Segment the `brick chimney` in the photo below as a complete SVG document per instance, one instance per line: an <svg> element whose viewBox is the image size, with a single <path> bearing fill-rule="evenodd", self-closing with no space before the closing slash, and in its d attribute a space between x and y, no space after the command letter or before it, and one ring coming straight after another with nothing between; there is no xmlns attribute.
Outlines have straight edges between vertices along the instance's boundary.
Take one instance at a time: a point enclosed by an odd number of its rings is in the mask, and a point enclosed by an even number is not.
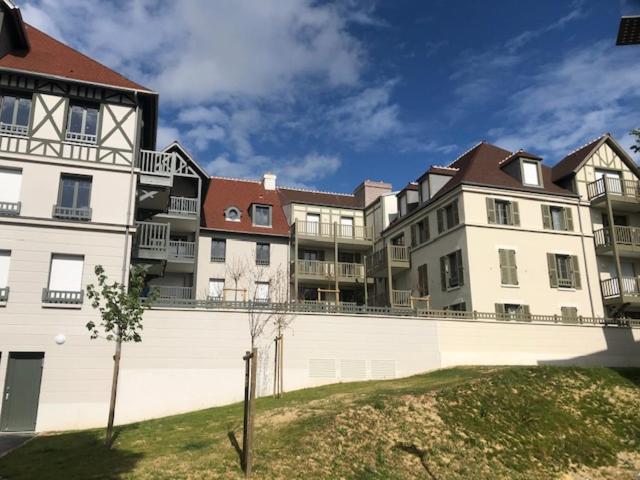
<svg viewBox="0 0 640 480"><path fill-rule="evenodd" d="M388 183L380 181L365 180L355 189L353 193L361 209L366 207L382 195L392 192L392 185Z"/></svg>

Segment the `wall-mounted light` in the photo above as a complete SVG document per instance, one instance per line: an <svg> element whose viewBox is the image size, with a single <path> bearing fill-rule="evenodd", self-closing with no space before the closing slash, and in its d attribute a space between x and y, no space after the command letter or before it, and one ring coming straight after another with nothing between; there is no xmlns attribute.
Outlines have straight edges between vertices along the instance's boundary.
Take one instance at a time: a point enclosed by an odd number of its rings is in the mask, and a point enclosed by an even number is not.
<svg viewBox="0 0 640 480"><path fill-rule="evenodd" d="M66 339L65 335L63 334L59 334L55 336L55 341L57 345L61 345L65 343Z"/></svg>

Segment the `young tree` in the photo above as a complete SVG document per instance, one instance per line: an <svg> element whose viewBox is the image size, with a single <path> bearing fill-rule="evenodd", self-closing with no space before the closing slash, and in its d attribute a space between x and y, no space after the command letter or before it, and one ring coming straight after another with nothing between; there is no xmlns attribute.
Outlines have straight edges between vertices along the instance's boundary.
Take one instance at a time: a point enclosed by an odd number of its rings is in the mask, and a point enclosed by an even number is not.
<svg viewBox="0 0 640 480"><path fill-rule="evenodd" d="M87 286L87 296L92 302L92 307L100 312L101 319L98 325L93 321L89 321L86 326L90 333L91 339L104 338L108 341L115 341L115 348L112 383L108 422L106 436L106 445L110 449L113 439L113 429L121 353L123 342L141 342L142 320L144 311L149 308L149 304L157 297L157 291L152 291L145 300L141 299L144 289L144 275L142 269L135 266L130 273L129 287L122 283L116 282L110 283L102 265L97 265L94 270L97 277L97 287L92 284Z"/></svg>
<svg viewBox="0 0 640 480"><path fill-rule="evenodd" d="M270 282L271 286L272 314L272 321L276 335L275 342L274 367L274 397L279 398L284 392L283 372L284 370L284 332L291 324L295 318L295 314L292 312L289 291L289 279L287 273L282 267L278 267L273 274Z"/></svg>
<svg viewBox="0 0 640 480"><path fill-rule="evenodd" d="M234 301L238 300L237 296L238 292L238 285L241 279L244 278L247 273L248 265L244 258L236 256L231 261L226 264L226 276L231 279L234 283ZM223 297L224 300L224 294Z"/></svg>

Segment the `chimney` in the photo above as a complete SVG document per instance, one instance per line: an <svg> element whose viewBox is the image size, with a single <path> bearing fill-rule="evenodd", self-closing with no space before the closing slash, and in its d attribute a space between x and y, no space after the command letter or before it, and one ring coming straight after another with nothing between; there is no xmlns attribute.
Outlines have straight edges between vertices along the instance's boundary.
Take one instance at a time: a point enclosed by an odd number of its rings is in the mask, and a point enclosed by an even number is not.
<svg viewBox="0 0 640 480"><path fill-rule="evenodd" d="M263 178L262 185L265 190L275 190L276 188L276 181L277 177L275 174L269 173L264 173Z"/></svg>
<svg viewBox="0 0 640 480"><path fill-rule="evenodd" d="M353 193L356 198L358 204L361 208L365 208L382 195L392 192L392 186L391 184L380 181L365 180L355 189Z"/></svg>

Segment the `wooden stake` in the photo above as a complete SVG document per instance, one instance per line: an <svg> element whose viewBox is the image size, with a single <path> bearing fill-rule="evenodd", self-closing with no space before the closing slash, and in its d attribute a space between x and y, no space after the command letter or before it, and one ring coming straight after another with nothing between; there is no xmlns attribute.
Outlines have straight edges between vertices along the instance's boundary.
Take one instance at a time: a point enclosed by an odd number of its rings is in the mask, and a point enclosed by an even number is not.
<svg viewBox="0 0 640 480"><path fill-rule="evenodd" d="M249 444L249 413L250 391L250 368L251 354L248 350L243 358L245 362L245 379L244 394L243 417L243 435L242 458L242 468L245 472L245 476L249 477L250 473L247 475L247 455Z"/></svg>
<svg viewBox="0 0 640 480"><path fill-rule="evenodd" d="M245 477L251 477L253 454L252 450L254 441L255 407L256 391L257 361L258 363L258 353L257 348L254 347L251 353L250 362L251 369L250 370L250 388L249 405L247 446L246 455L246 460Z"/></svg>
<svg viewBox="0 0 640 480"><path fill-rule="evenodd" d="M284 391L283 377L284 365L284 336L285 335L281 334L279 344L280 351L279 358L279 365L280 369L279 376L279 397L282 398Z"/></svg>

